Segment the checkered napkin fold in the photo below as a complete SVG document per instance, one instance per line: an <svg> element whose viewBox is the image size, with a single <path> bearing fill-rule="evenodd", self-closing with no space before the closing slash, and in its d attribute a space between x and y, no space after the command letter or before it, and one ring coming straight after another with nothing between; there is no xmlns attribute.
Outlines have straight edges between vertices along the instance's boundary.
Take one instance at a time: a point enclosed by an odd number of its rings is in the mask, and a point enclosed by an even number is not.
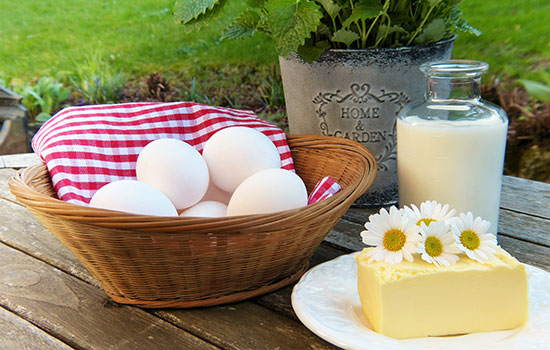
<svg viewBox="0 0 550 350"><path fill-rule="evenodd" d="M253 128L265 134L275 145L279 152L283 169L294 171L292 156L283 131L272 124L260 119L251 111L232 109L185 102L172 103L127 103L123 104L70 107L64 109L53 116L41 127L32 140L32 146L34 150L46 164L55 190L60 199L74 204L87 205L95 192L105 184L122 179L136 179L135 167L139 153L149 142L161 138L175 138L187 142L201 153L205 143L213 134L224 128L234 126L244 126ZM340 186L329 176L319 182L309 196L308 205L331 196L340 190Z"/></svg>

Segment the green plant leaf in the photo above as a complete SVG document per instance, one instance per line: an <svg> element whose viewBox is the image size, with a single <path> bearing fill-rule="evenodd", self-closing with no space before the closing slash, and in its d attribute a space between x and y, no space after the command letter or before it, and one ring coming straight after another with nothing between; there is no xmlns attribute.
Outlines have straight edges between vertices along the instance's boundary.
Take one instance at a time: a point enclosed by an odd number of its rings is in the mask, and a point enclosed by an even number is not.
<svg viewBox="0 0 550 350"><path fill-rule="evenodd" d="M429 43L436 42L442 40L445 36L447 32L445 22L442 18L437 18L428 24L416 38L415 37L414 43L418 45L423 45Z"/></svg>
<svg viewBox="0 0 550 350"><path fill-rule="evenodd" d="M186 33L189 33L193 31L197 31L208 25L211 19L216 17L222 13L227 0L177 0L174 9L174 16L176 20L184 24L183 28Z"/></svg>
<svg viewBox="0 0 550 350"><path fill-rule="evenodd" d="M57 96L56 100L56 104L59 106L70 96L70 90L66 89L63 89Z"/></svg>
<svg viewBox="0 0 550 350"><path fill-rule="evenodd" d="M468 22L462 18L463 14L457 7L454 7L450 13L447 21L447 25L451 31L460 31L478 36L482 34L482 32L468 24Z"/></svg>
<svg viewBox="0 0 550 350"><path fill-rule="evenodd" d="M431 7L432 6L433 6L442 1L443 0L427 0L427 1Z"/></svg>
<svg viewBox="0 0 550 350"><path fill-rule="evenodd" d="M256 30L259 31L267 33L270 35L271 31L270 32L268 20L266 15L262 15L260 18L260 20L256 27Z"/></svg>
<svg viewBox="0 0 550 350"><path fill-rule="evenodd" d="M339 42L343 43L349 48L352 43L356 40L360 38L360 36L356 33L350 30L342 29L341 29L334 33L334 34L331 40L334 42Z"/></svg>
<svg viewBox="0 0 550 350"><path fill-rule="evenodd" d="M42 103L41 108L42 112L44 112L48 114L51 112L53 106L54 100L53 102L53 97L50 95L48 95L44 97L43 105Z"/></svg>
<svg viewBox="0 0 550 350"><path fill-rule="evenodd" d="M197 19L201 16L212 10L216 6L220 6L220 0L176 0L174 8L174 13L176 20L180 21L182 24L186 24L192 21Z"/></svg>
<svg viewBox="0 0 550 350"><path fill-rule="evenodd" d="M463 19L459 19L456 24L456 29L466 33L474 34L473 35L479 36L483 33L480 30L470 25L467 21Z"/></svg>
<svg viewBox="0 0 550 350"><path fill-rule="evenodd" d="M354 7L351 14L341 25L345 28L349 28L350 25L354 23L358 23L361 21L365 21L377 17L383 9L383 6L380 1L372 0L366 0L366 1Z"/></svg>
<svg viewBox="0 0 550 350"><path fill-rule="evenodd" d="M304 45L298 48L297 51L298 55L306 62L310 63L316 60L320 57L322 53L331 47L330 43L327 41L316 42L315 45Z"/></svg>
<svg viewBox="0 0 550 350"><path fill-rule="evenodd" d="M319 36L331 37L332 33L330 29L326 24L322 23L318 26L316 34Z"/></svg>
<svg viewBox="0 0 550 350"><path fill-rule="evenodd" d="M535 81L524 79L517 80L522 84L529 94L532 97L543 102L550 102L550 85L548 85Z"/></svg>
<svg viewBox="0 0 550 350"><path fill-rule="evenodd" d="M405 35L409 33L401 26L399 25L391 25L388 30L388 26L386 24L381 24L383 25L380 25L377 33L376 42L382 42L393 35L393 34L397 34L394 37L392 42L399 43L400 43L400 39L399 34Z"/></svg>
<svg viewBox="0 0 550 350"><path fill-rule="evenodd" d="M34 90L33 87L29 86L23 90L23 94L29 101L31 106L38 106L43 103L43 100L39 93Z"/></svg>
<svg viewBox="0 0 550 350"><path fill-rule="evenodd" d="M259 8L263 8L264 4L265 4L266 0L247 0L246 2L250 7Z"/></svg>
<svg viewBox="0 0 550 350"><path fill-rule="evenodd" d="M48 120L51 116L51 115L45 112L40 112L35 118L36 121L40 122L44 122Z"/></svg>
<svg viewBox="0 0 550 350"><path fill-rule="evenodd" d="M248 37L254 34L259 23L261 18L259 14L255 11L250 9L245 11L227 28L226 28L222 34L221 39L231 39Z"/></svg>
<svg viewBox="0 0 550 350"><path fill-rule="evenodd" d="M314 2L310 0L270 0L267 5L269 27L279 55L286 57L293 51L295 51L304 44L306 38L310 37L311 33L315 31L320 24L323 16L318 5Z"/></svg>
<svg viewBox="0 0 550 350"><path fill-rule="evenodd" d="M306 46L305 41L312 37L311 44L328 40L333 48L352 47L396 47L413 44L426 45L449 37L458 30L479 35L479 31L471 26L464 20L458 6L462 0L245 0L242 15L232 24L223 31L222 38L240 38L253 35L257 31L264 32L273 39L278 54L285 57L291 52ZM218 24L218 19L227 6L229 0L176 0L175 18L183 23L185 32L197 30L210 23ZM360 37L351 42L353 35L348 32L354 32ZM232 15L233 11L227 11L227 15ZM251 11L255 11L255 15L251 15Z"/></svg>
<svg viewBox="0 0 550 350"><path fill-rule="evenodd" d="M321 4L329 16L334 20L342 8L338 3L336 3L332 0L316 0L317 2Z"/></svg>

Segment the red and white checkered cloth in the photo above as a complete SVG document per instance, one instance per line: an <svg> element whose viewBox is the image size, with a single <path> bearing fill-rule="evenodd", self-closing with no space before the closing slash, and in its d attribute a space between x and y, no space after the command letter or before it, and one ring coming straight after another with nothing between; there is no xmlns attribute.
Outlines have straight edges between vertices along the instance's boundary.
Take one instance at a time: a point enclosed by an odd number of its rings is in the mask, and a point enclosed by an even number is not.
<svg viewBox="0 0 550 350"><path fill-rule="evenodd" d="M54 115L41 127L32 140L32 146L34 150L47 165L57 197L65 201L77 204L86 205L97 190L107 183L122 179L136 179L135 167L137 158L143 147L152 141L161 138L176 138L184 141L195 147L201 154L205 142L216 132L229 126L245 126L254 128L269 137L279 151L283 169L294 170L291 154L283 130L268 122L261 120L251 111L231 109L186 102L172 103L132 103L75 107L66 108Z"/></svg>
<svg viewBox="0 0 550 350"><path fill-rule="evenodd" d="M341 187L332 177L328 176L319 181L314 188L310 194L308 200L308 204L312 204L324 199L328 198L332 196L341 190Z"/></svg>

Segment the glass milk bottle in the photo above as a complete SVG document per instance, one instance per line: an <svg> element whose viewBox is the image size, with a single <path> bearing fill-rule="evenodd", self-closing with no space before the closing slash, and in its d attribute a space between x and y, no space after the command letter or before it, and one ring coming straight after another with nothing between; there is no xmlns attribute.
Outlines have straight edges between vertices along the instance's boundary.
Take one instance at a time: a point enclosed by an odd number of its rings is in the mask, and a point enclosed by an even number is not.
<svg viewBox="0 0 550 350"><path fill-rule="evenodd" d="M508 122L505 112L499 107L480 99L481 76L488 68L488 63L465 60L451 60L422 65L421 69L427 77L427 90L425 102L409 106L399 115L397 123L397 157L400 206L414 204L418 206L425 200L435 200L443 204L447 203L459 213L471 211L473 214L491 222L490 232L496 234L497 230L501 187Z"/></svg>

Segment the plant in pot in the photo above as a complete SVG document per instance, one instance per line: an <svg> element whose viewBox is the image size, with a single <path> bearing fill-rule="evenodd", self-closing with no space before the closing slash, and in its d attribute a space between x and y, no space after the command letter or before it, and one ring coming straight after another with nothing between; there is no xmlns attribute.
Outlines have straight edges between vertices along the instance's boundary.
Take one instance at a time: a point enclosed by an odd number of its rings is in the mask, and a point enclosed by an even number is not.
<svg viewBox="0 0 550 350"><path fill-rule="evenodd" d="M346 137L361 143L371 150L378 163L378 174L372 186L355 204L359 206L375 206L395 204L398 200L395 131L397 114L409 103L424 99L425 78L419 69L421 64L450 58L457 30L478 34L477 30L467 24L458 8L459 0L247 0L242 13L220 34L223 39L248 37L257 32L265 32L273 39L279 58L290 132ZM228 0L176 0L175 17L189 30L199 28L223 13Z"/></svg>

